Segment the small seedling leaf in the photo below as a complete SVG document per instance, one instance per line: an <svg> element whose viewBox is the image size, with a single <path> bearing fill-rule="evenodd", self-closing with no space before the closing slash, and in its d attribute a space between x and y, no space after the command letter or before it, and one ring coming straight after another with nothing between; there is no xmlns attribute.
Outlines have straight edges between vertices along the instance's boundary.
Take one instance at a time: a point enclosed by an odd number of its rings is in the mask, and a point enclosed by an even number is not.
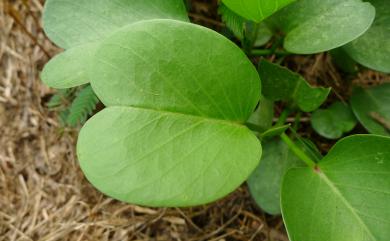
<svg viewBox="0 0 390 241"><path fill-rule="evenodd" d="M268 62L269 61L262 60L259 66L259 73L262 80L263 88L263 95L267 98L274 101L293 101L290 104L298 106L302 111L309 112L313 111L319 107L326 99L330 91L330 88L312 87L299 75L279 65Z"/></svg>
<svg viewBox="0 0 390 241"><path fill-rule="evenodd" d="M348 133L350 131L356 126L357 122L356 118L348 105L341 102L334 102L329 108L316 110L312 115L311 120L311 125L316 132L320 135L326 138L331 139L337 139L341 137L344 133Z"/></svg>

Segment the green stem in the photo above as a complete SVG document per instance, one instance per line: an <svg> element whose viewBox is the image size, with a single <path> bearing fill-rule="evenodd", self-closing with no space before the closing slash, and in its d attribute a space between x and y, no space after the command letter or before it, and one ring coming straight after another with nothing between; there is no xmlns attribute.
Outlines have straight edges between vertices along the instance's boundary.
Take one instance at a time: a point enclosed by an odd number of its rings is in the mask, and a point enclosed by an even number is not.
<svg viewBox="0 0 390 241"><path fill-rule="evenodd" d="M251 55L254 56L267 56L275 54L275 55L282 56L290 55L290 53L283 50L264 49L254 49L251 51Z"/></svg>
<svg viewBox="0 0 390 241"><path fill-rule="evenodd" d="M287 144L287 145L292 152L304 162L309 166L309 167L314 169L316 167L316 163L308 156L307 156L305 152L304 152L284 133L279 137Z"/></svg>
<svg viewBox="0 0 390 241"><path fill-rule="evenodd" d="M284 125L284 124L286 121L288 117L291 112L291 110L287 108L283 110L279 117L277 122L276 122L275 126L280 126Z"/></svg>

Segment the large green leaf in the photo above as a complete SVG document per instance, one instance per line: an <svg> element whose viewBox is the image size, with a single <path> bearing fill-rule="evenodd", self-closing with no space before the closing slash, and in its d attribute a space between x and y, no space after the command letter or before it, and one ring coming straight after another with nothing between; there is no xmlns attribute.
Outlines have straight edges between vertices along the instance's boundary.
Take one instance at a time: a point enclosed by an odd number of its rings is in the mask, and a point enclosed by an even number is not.
<svg viewBox="0 0 390 241"><path fill-rule="evenodd" d="M258 166L251 175L247 181L251 195L262 209L268 213L273 215L280 214L280 193L282 178L289 168L305 165L297 156L290 151L288 147L280 138L277 139L273 138L262 143L263 149L263 153L260 164Z"/></svg>
<svg viewBox="0 0 390 241"><path fill-rule="evenodd" d="M55 43L67 51L58 55L45 66L41 78L47 85L57 88L67 88L77 86L89 82L88 73L88 66L96 45L102 40L122 27L142 20L157 19L175 19L184 21L188 21L186 10L182 0L150 0L146 1L142 0L96 0L92 1L88 0L46 0L43 17L44 29L49 38Z"/></svg>
<svg viewBox="0 0 390 241"><path fill-rule="evenodd" d="M329 108L316 110L312 115L311 120L311 124L314 130L319 134L324 137L331 139L336 139L340 138L343 134L348 132L352 130L356 125L357 121L352 111L349 106L341 102L334 102Z"/></svg>
<svg viewBox="0 0 390 241"><path fill-rule="evenodd" d="M368 3L358 0L300 0L286 7L273 16L270 22L286 34L284 46L290 52L302 54L311 54L326 51L343 45L359 37L369 28L373 21L375 16L375 8Z"/></svg>
<svg viewBox="0 0 390 241"><path fill-rule="evenodd" d="M388 0L370 0L369 2L375 6L376 10L376 15L374 23L371 27L364 35L345 46L344 48L354 60L367 67L383 72L390 73L390 9Z"/></svg>
<svg viewBox="0 0 390 241"><path fill-rule="evenodd" d="M296 0L222 0L224 4L238 14L247 19L257 22L259 22L268 17L280 9L291 3Z"/></svg>
<svg viewBox="0 0 390 241"><path fill-rule="evenodd" d="M96 53L91 75L92 79L91 84L99 98L106 106L120 105L150 108L230 120L243 123L250 117L260 97L260 83L259 78L252 64L238 47L229 40L213 31L203 27L178 21L152 21L142 22L128 26L107 39Z"/></svg>
<svg viewBox="0 0 390 241"><path fill-rule="evenodd" d="M91 83L98 96L109 107L91 118L81 130L78 142L78 156L83 170L92 184L108 195L127 202L152 206L187 206L207 203L228 194L244 181L258 164L261 154L261 144L248 128L241 124L249 118L260 98L260 80L255 68L239 48L222 36L213 31L200 26L173 20L153 20L136 23L121 30L105 40L96 52L96 58L92 65L93 73Z"/></svg>
<svg viewBox="0 0 390 241"><path fill-rule="evenodd" d="M389 128L390 124L390 83L382 85L365 89L361 88L356 88L353 90L353 94L350 100L351 105L354 112L357 118L360 122L369 132L373 134L384 135L390 136L390 132Z"/></svg>
<svg viewBox="0 0 390 241"><path fill-rule="evenodd" d="M281 197L282 213L288 232L291 241L344 241L348 240L359 241L387 241L390 235L390 138L372 135L358 135L344 138L336 144L327 155L320 161L316 170L306 167L289 169L283 180Z"/></svg>
<svg viewBox="0 0 390 241"><path fill-rule="evenodd" d="M291 105L297 105L302 111L309 112L315 110L325 101L330 91L330 88L312 87L299 75L285 68L264 60L259 64L259 72L263 85L263 95L267 98L274 101L278 101L282 100L287 101L292 101Z"/></svg>

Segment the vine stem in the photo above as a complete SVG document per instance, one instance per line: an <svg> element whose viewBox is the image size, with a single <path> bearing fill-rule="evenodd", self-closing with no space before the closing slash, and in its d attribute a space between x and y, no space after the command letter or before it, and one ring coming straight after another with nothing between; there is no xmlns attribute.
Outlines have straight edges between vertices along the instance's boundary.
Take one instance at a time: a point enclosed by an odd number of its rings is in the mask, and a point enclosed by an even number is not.
<svg viewBox="0 0 390 241"><path fill-rule="evenodd" d="M282 133L280 136L281 138L287 145L292 152L304 162L311 168L315 169L316 168L316 164L310 157L306 155L307 154L300 149L285 133Z"/></svg>

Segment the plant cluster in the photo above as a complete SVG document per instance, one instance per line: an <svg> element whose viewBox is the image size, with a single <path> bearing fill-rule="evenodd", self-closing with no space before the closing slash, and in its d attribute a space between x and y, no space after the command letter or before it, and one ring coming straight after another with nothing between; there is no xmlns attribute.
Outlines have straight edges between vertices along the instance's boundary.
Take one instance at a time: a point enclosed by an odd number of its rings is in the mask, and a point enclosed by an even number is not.
<svg viewBox="0 0 390 241"><path fill-rule="evenodd" d="M368 88L355 87L349 102L334 102L327 108L319 109L328 98L332 88L313 87L300 75L281 65L286 55L297 54L312 54L329 51L340 66L355 73L357 64L390 74L390 6L387 0L277 0L221 0L219 13L231 32L225 36L207 28L189 22L186 7L182 0L78 0L46 0L44 14L44 29L51 40L65 50L50 61L41 73L42 80L51 87L63 89L49 101L52 107L61 106L62 100L68 96L76 96L69 110L65 108L65 122L74 125L87 119L100 99L105 107L86 122L79 133L77 152L81 168L89 181L102 192L121 201L142 205L160 207L179 207L199 205L214 201L228 194L247 180L251 194L262 209L271 214L282 214L291 241L384 241L390 239L390 83ZM286 118L294 112L298 124L301 113L312 112L311 125L318 134L328 139L338 139L354 129L359 121L370 134L350 135L339 140L324 157L311 140L300 137L297 133L298 125L286 125ZM285 107L277 122L273 123L275 102ZM262 57L257 67L249 59L259 56L277 56L273 63ZM229 40L228 36L240 40L238 45Z"/></svg>

